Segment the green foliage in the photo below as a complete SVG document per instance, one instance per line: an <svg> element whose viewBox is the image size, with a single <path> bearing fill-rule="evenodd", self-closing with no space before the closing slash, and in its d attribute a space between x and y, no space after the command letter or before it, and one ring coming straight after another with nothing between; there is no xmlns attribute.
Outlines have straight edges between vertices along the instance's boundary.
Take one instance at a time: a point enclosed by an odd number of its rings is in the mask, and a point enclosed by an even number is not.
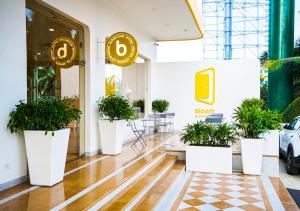
<svg viewBox="0 0 300 211"><path fill-rule="evenodd" d="M293 119L299 115L300 115L300 97L297 98L290 104L288 106L283 112L282 114L283 118L283 122L289 122L293 120Z"/></svg>
<svg viewBox="0 0 300 211"><path fill-rule="evenodd" d="M271 60L265 61L264 66L264 68L269 70L270 71L275 71L283 67L286 67L286 65L294 64L296 66L300 64L300 56L296 56L294 57L285 58L281 59Z"/></svg>
<svg viewBox="0 0 300 211"><path fill-rule="evenodd" d="M244 99L241 105L241 107L248 107L246 108L253 107L257 107L262 109L264 106L264 101L262 99L252 98L246 98L248 99Z"/></svg>
<svg viewBox="0 0 300 211"><path fill-rule="evenodd" d="M227 123L221 123L223 124L219 124L214 128L213 133L213 139L214 139L217 146L226 147L230 146L231 145L236 142L237 139L236 134L236 129L231 125Z"/></svg>
<svg viewBox="0 0 300 211"><path fill-rule="evenodd" d="M236 108L234 111L234 117L236 121L236 124L238 128L243 130L244 132L244 136L247 138L255 138L253 139L259 138L259 134L265 131L265 129L263 123L263 115L264 111L261 108L253 106L254 107L244 107L243 106Z"/></svg>
<svg viewBox="0 0 300 211"><path fill-rule="evenodd" d="M260 66L263 67L264 67L265 63L268 59L268 52L266 51L265 50L259 58L260 62Z"/></svg>
<svg viewBox="0 0 300 211"><path fill-rule="evenodd" d="M243 130L245 138L259 138L259 135L267 130L281 129L281 115L279 112L270 110L269 109L265 110L263 101L259 99L251 98L253 99L247 99L242 102L241 106L236 108L234 111L234 119L236 120L236 124L238 128Z"/></svg>
<svg viewBox="0 0 300 211"><path fill-rule="evenodd" d="M266 109L268 110L264 110L262 119L263 117L262 124L263 124L265 129L268 130L281 130L282 128L282 114L275 110Z"/></svg>
<svg viewBox="0 0 300 211"><path fill-rule="evenodd" d="M20 101L19 104L15 105L16 108L9 114L10 118L7 127L10 129L11 133L24 131L25 130L42 130L47 132L52 131L58 130L67 127L69 123L75 120L79 120L81 112L79 109L73 107L69 104L67 100L49 99L42 99L36 102L26 102Z"/></svg>
<svg viewBox="0 0 300 211"><path fill-rule="evenodd" d="M135 107L139 107L140 108L142 113L144 113L144 109L145 105L144 99L141 99L133 101L133 106Z"/></svg>
<svg viewBox="0 0 300 211"><path fill-rule="evenodd" d="M129 101L125 98L121 96L112 95L101 99L98 102L98 109L100 117L107 119L111 122L115 120L127 120L134 119L135 117L135 113L134 109L131 105L130 107Z"/></svg>
<svg viewBox="0 0 300 211"><path fill-rule="evenodd" d="M298 71L299 73L300 57L300 39L299 37L296 41L294 49L293 56L288 58L278 59L272 60L268 60L268 52L266 51L263 52L259 59L260 59L261 67L270 71L274 71L278 70L282 67L284 67L285 70L289 70L289 68L286 68L291 65L289 64L294 64L291 66L294 66L294 71Z"/></svg>
<svg viewBox="0 0 300 211"><path fill-rule="evenodd" d="M152 101L152 111L155 112L162 113L168 110L169 104L170 103L166 100L157 99L157 100Z"/></svg>
<svg viewBox="0 0 300 211"><path fill-rule="evenodd" d="M181 136L181 141L186 144L198 146L202 146L223 147L228 147L236 141L236 132L234 127L226 123L216 125L216 126L209 124L208 124L203 121L199 121L195 123L187 125L184 130L185 131Z"/></svg>

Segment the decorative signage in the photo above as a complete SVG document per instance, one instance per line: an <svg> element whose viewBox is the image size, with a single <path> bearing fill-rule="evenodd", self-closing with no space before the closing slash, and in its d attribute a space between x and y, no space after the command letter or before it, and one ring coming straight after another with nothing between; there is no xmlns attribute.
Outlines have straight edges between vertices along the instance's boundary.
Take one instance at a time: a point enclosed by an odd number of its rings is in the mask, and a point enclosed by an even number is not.
<svg viewBox="0 0 300 211"><path fill-rule="evenodd" d="M212 67L196 72L195 77L195 97L196 101L200 102L205 104L212 105L215 103L215 69Z"/></svg>
<svg viewBox="0 0 300 211"><path fill-rule="evenodd" d="M211 107L215 102L215 68L211 67L196 72L195 77L195 100L208 106L207 108L195 108L195 117L198 118L205 118L210 115L210 114L215 113L215 109Z"/></svg>
<svg viewBox="0 0 300 211"><path fill-rule="evenodd" d="M109 37L105 44L106 57L112 64L123 67L131 64L134 63L138 56L138 44L135 38L131 35L125 32L118 32Z"/></svg>
<svg viewBox="0 0 300 211"><path fill-rule="evenodd" d="M74 62L77 58L78 53L76 45L74 40L70 38L66 37L59 37L52 42L49 51L49 55L52 62L57 66L63 68L68 68L72 66Z"/></svg>

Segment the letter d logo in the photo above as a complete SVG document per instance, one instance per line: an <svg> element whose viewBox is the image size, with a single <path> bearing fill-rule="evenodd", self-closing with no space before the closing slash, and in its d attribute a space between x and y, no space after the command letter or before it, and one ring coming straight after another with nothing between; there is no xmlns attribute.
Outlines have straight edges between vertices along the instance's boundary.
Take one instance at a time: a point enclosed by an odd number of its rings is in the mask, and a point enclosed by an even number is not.
<svg viewBox="0 0 300 211"><path fill-rule="evenodd" d="M53 40L49 49L49 54L50 60L55 66L63 68L68 68L72 66L73 66L74 61L78 61L78 57L77 44L73 39L66 37L60 37L54 40Z"/></svg>
<svg viewBox="0 0 300 211"><path fill-rule="evenodd" d="M67 57L67 43L64 43L62 48L61 46L57 51L57 56L59 59L63 59Z"/></svg>

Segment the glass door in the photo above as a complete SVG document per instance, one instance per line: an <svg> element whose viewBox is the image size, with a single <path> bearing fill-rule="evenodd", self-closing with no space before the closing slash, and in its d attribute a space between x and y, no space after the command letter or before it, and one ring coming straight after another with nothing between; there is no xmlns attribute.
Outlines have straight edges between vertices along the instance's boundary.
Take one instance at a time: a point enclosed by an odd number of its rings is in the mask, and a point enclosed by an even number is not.
<svg viewBox="0 0 300 211"><path fill-rule="evenodd" d="M84 113L84 31L82 26L46 7L32 0L26 0L26 16L27 38L27 91L28 101L37 101L43 98L56 98L61 99L66 98L73 106L78 108ZM75 43L74 48L76 51L76 57L72 58L72 64L65 67L53 62L50 51L53 47L53 43L60 38L68 39ZM69 125L70 129L70 135L67 160L77 159L84 150L82 142L84 135L84 115L79 122L73 122ZM62 58L68 54L68 50L70 46L65 45L58 49L58 56Z"/></svg>

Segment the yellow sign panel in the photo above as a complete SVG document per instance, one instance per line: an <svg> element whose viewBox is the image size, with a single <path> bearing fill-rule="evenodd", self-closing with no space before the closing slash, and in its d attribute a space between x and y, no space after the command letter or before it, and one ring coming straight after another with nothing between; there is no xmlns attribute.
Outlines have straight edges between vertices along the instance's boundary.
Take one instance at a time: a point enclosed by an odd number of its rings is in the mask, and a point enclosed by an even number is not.
<svg viewBox="0 0 300 211"><path fill-rule="evenodd" d="M66 37L59 37L52 42L49 51L49 55L51 60L55 65L59 67L66 68L73 66L74 61L78 59L78 53L75 41L73 39Z"/></svg>
<svg viewBox="0 0 300 211"><path fill-rule="evenodd" d="M138 56L138 44L135 38L131 35L125 32L118 32L109 37L109 38L106 42L105 50L106 52L106 57L112 64L123 67L131 64L134 63Z"/></svg>
<svg viewBox="0 0 300 211"><path fill-rule="evenodd" d="M197 72L195 75L195 97L196 101L207 104L211 105L214 104L215 100L215 69L212 67L205 69Z"/></svg>

